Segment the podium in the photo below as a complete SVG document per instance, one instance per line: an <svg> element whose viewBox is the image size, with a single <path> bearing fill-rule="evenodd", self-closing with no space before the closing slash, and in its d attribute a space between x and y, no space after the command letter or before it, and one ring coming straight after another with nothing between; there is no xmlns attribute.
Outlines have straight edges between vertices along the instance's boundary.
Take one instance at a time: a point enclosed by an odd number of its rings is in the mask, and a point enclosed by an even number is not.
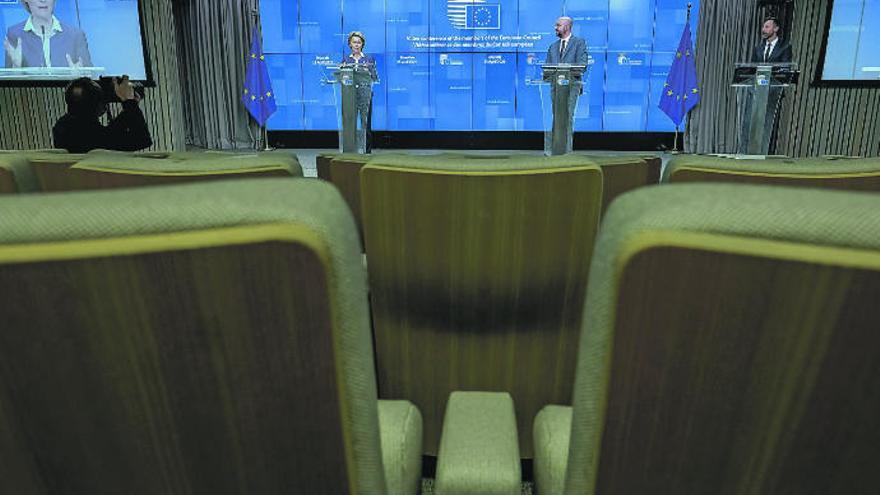
<svg viewBox="0 0 880 495"><path fill-rule="evenodd" d="M337 113L337 120L339 131L339 151L345 153L366 153L367 145L372 96L372 85L378 81L375 65L357 64L341 64L336 66L327 66L326 69L332 73L329 82L333 84Z"/></svg>
<svg viewBox="0 0 880 495"><path fill-rule="evenodd" d="M799 74L796 64L791 63L775 64L751 63L739 63L735 65L733 87L736 91L738 112L738 136L737 155L765 156L769 154L772 136L780 114L781 104L786 88L797 83Z"/></svg>
<svg viewBox="0 0 880 495"><path fill-rule="evenodd" d="M545 155L561 155L572 152L573 128L573 120L578 100L583 88L583 77L586 65L557 64L557 65L546 64L541 66L543 84L539 84L545 133L544 144Z"/></svg>

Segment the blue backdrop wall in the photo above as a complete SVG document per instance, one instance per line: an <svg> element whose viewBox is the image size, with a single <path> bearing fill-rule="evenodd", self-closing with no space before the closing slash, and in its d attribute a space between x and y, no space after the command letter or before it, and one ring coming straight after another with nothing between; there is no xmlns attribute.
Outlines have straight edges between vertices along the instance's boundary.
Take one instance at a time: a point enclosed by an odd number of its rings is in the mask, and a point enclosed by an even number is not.
<svg viewBox="0 0 880 495"><path fill-rule="evenodd" d="M540 93L535 83L548 47L556 39L553 27L557 15L568 15L574 19L574 33L587 39L590 66L586 91L579 103L575 125L577 131L673 131L673 124L656 106L687 17L687 1L675 0L261 0L263 46L279 108L267 125L270 130L336 130L333 88L321 83L328 65L338 62L347 51L346 36L353 29L366 33L366 52L376 57L381 82L374 89L373 129L382 130L522 131L542 129ZM696 30L699 1L693 1L691 27Z"/></svg>

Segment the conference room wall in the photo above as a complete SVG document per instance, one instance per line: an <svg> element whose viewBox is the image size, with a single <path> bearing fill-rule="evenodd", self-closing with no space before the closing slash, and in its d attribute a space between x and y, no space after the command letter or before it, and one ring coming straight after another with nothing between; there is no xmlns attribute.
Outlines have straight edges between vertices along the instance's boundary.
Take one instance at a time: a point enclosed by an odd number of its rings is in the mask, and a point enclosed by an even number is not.
<svg viewBox="0 0 880 495"><path fill-rule="evenodd" d="M154 144L152 149L163 150L181 150L185 148L183 110L181 102L177 52L171 0L141 0L143 10L144 34L156 87L146 89L146 98L141 104L153 137ZM32 149L52 147L51 129L55 122L65 111L63 88L55 87L22 88L0 87L0 149Z"/></svg>
<svg viewBox="0 0 880 495"><path fill-rule="evenodd" d="M800 157L826 155L880 156L880 88L837 88L812 86L811 81L820 57L827 14L827 2L796 2L792 26L787 27L801 71L801 83L784 101L777 153ZM764 12L757 7L758 0L731 2L727 0L704 0L701 5L699 32L717 35L698 37L696 43L697 65L702 91L701 103L693 111L685 139L685 151L701 153L721 153L736 151L736 98L730 86L734 61L745 61L751 49L759 41L759 26Z"/></svg>

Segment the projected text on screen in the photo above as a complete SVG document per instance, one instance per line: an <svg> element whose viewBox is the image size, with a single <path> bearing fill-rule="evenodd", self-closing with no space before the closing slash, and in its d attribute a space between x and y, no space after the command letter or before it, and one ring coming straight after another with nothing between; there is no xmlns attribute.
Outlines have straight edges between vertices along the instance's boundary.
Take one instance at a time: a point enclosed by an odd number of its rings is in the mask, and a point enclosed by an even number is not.
<svg viewBox="0 0 880 495"><path fill-rule="evenodd" d="M346 34L357 29L367 35L364 51L377 60L380 82L373 90L373 130L543 130L539 72L549 46L557 39L553 27L556 18L564 14L574 18L573 34L586 39L589 52L589 68L575 118L576 131L673 131L673 123L656 107L687 17L686 0L568 1L564 0L334 0L319 2L308 0L261 0L263 46L280 110L267 123L271 130L331 130L337 128L333 88L323 83L326 69L347 54ZM696 29L699 3L693 2L691 28Z"/></svg>

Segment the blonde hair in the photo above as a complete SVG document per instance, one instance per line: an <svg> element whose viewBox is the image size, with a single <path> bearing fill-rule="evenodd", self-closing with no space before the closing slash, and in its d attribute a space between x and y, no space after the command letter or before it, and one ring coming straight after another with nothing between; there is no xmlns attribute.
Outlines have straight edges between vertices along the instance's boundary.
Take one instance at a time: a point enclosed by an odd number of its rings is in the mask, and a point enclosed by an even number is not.
<svg viewBox="0 0 880 495"><path fill-rule="evenodd" d="M366 45L366 41L365 37L363 33L359 31L353 31L348 35L347 42L350 47L352 38L356 37L360 39L362 43L362 47Z"/></svg>

